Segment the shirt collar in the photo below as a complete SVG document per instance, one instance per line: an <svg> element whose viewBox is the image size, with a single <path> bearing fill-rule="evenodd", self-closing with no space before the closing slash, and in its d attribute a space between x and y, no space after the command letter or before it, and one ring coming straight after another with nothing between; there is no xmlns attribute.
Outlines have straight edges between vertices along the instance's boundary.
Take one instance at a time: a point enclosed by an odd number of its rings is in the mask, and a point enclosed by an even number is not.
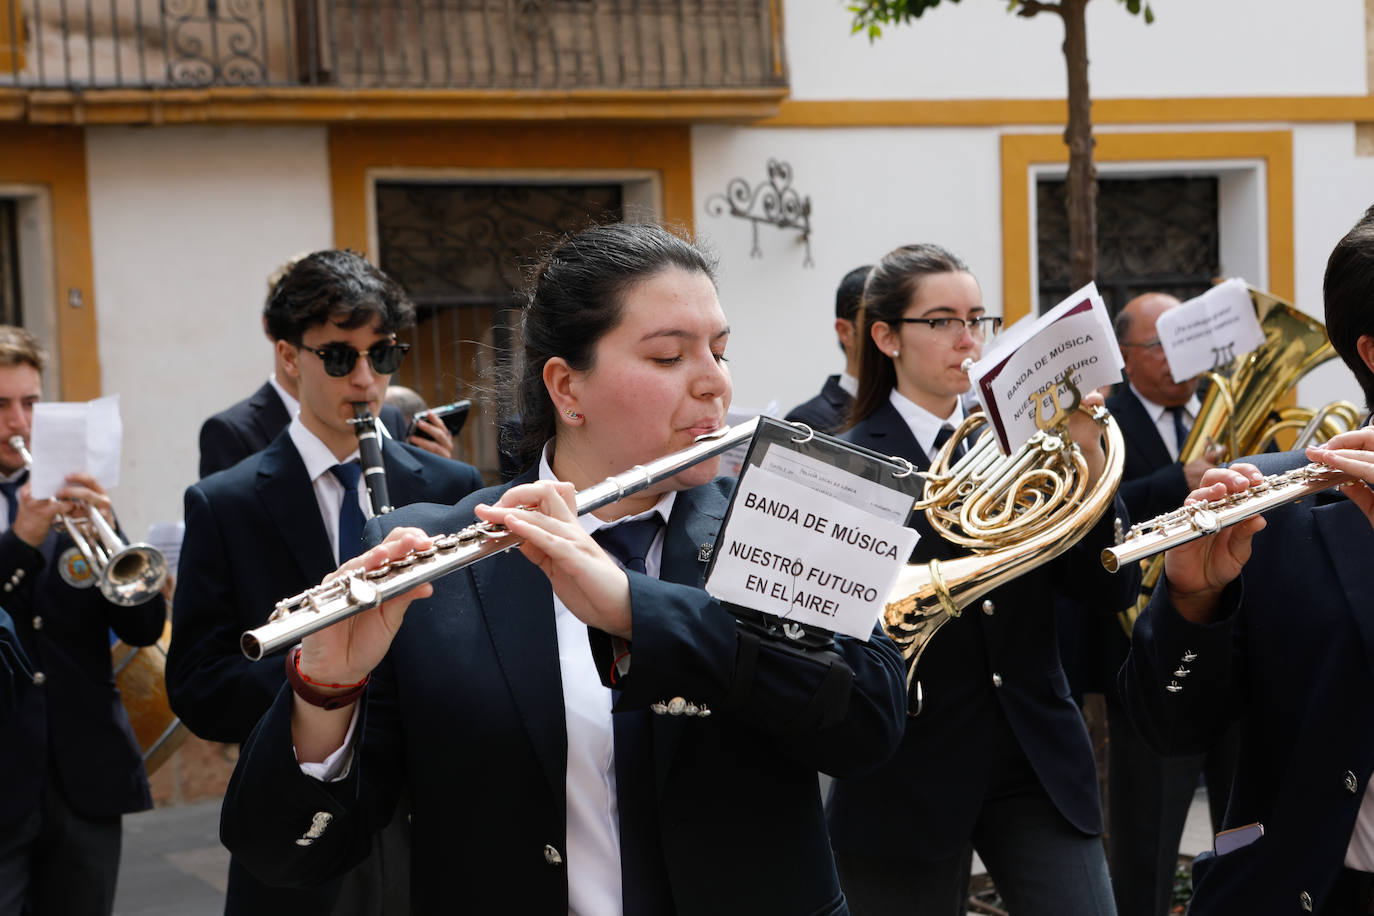
<svg viewBox="0 0 1374 916"><path fill-rule="evenodd" d="M627 521L642 519L658 512L661 522L666 526L676 499L676 491L668 491L649 509L633 516L628 516L610 521L604 521L589 513L579 516L579 522L588 534L593 533L601 528ZM551 468L549 458L552 448L552 440L542 449L538 471L540 480L558 480Z"/></svg>
<svg viewBox="0 0 1374 916"><path fill-rule="evenodd" d="M302 460L305 465L308 477L313 482L325 474L335 465L356 459L359 455L357 448L342 460L336 458L328 446L306 427L297 414L288 427L288 433Z"/></svg>
<svg viewBox="0 0 1374 916"><path fill-rule="evenodd" d="M933 458L934 442L941 428L947 424L956 429L965 418L961 400L957 399L952 413L946 418L939 417L902 395L894 387L890 392L889 401L909 427L918 445L928 458Z"/></svg>
<svg viewBox="0 0 1374 916"><path fill-rule="evenodd" d="M857 397L859 384L859 380L855 377L846 373L841 373L838 377L837 384L852 398Z"/></svg>
<svg viewBox="0 0 1374 916"><path fill-rule="evenodd" d="M1158 424L1168 408L1163 405L1158 404L1145 397L1136 387L1133 383L1128 382L1130 389L1145 409L1152 422ZM1200 411L1200 402L1195 392L1183 406L1185 412L1189 420L1195 419Z"/></svg>
<svg viewBox="0 0 1374 916"><path fill-rule="evenodd" d="M268 380L282 401L287 411L288 417L293 419L297 417L300 405L298 399L291 395L278 380L274 373Z"/></svg>

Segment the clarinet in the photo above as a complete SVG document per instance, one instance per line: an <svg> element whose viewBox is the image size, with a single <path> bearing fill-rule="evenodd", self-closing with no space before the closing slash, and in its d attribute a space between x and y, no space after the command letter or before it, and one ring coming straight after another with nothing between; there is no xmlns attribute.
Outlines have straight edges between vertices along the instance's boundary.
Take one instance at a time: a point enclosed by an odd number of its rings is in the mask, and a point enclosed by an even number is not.
<svg viewBox="0 0 1374 916"><path fill-rule="evenodd" d="M374 516L384 515L393 509L387 488L385 470L376 422L366 402L354 402L355 418L349 421L359 441L359 449L364 481L369 495Z"/></svg>

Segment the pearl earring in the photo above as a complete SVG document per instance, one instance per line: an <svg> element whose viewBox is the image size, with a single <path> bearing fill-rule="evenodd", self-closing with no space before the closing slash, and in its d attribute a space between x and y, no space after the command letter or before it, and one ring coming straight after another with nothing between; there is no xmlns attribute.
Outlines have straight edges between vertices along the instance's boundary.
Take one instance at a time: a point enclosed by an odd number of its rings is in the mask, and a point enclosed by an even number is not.
<svg viewBox="0 0 1374 916"><path fill-rule="evenodd" d="M899 355L899 349L894 348L891 354L892 358L896 359Z"/></svg>

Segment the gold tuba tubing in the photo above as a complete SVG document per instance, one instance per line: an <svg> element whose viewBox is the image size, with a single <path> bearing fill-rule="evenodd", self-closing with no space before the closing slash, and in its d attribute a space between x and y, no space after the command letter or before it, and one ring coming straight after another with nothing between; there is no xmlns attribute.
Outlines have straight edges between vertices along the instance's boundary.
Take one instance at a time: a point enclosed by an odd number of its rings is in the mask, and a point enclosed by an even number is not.
<svg viewBox="0 0 1374 916"><path fill-rule="evenodd" d="M1230 377L1207 373L1213 383L1177 459L1182 465L1201 457L1214 443L1224 446L1223 459L1229 461L1265 450L1279 431L1307 426L1310 418L1319 419L1305 442L1323 441L1343 429L1355 428L1360 412L1354 405L1338 401L1317 412L1289 407L1274 421L1280 399L1310 370L1336 356L1323 324L1290 304L1266 292L1248 288L1266 338L1259 348L1239 359ZM1163 557L1151 556L1143 561L1141 591L1135 603L1119 614L1119 622L1129 638L1134 622L1148 602L1162 572Z"/></svg>
<svg viewBox="0 0 1374 916"><path fill-rule="evenodd" d="M96 577L96 584L105 598L113 604L126 607L144 604L159 593L167 577L168 569L165 557L156 547L145 543L126 544L95 506L83 505L84 514L75 518L59 515L58 523L64 527ZM32 468L33 459L21 435L9 438L9 443L22 457L27 467Z"/></svg>
<svg viewBox="0 0 1374 916"><path fill-rule="evenodd" d="M948 441L927 472L926 495L916 506L946 539L974 548L974 555L907 565L889 594L884 613L884 628L902 650L908 665L908 698L913 715L920 710L920 690L914 676L921 656L940 627L982 596L1056 557L1082 538L1111 505L1124 468L1124 443L1119 428L1105 407L1089 412L1103 433L1106 461L1102 474L1090 489L1087 484L1087 465L1067 431L1067 411L1060 411L1049 428L1044 428L1010 456L1001 456L993 435L985 435L953 466L948 461L962 433L972 432L986 420L976 414ZM958 519L979 506L988 518L1003 518L1000 528L987 528L976 518L970 528L986 528L980 537L969 536ZM1078 392L1070 386L1076 408Z"/></svg>

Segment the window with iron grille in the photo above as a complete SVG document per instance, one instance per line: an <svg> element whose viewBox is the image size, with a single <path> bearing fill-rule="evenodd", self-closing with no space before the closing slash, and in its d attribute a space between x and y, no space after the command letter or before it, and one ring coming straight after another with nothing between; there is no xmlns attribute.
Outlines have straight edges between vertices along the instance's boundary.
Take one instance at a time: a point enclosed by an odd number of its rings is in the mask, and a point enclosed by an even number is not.
<svg viewBox="0 0 1374 916"><path fill-rule="evenodd" d="M1206 291L1220 272L1218 202L1218 179L1212 176L1183 176L1133 179L1099 179L1098 206L1097 285L1113 317L1132 298L1144 292L1164 292L1185 300ZM1040 311L1045 312L1071 293L1065 180L1040 179L1037 183L1037 231Z"/></svg>
<svg viewBox="0 0 1374 916"><path fill-rule="evenodd" d="M593 224L621 220L624 189L619 184L524 184L403 182L383 181L375 185L380 267L404 285L418 308L417 326L399 336L413 345L409 357L391 381L414 389L431 407L465 397L474 400L473 411L461 434L459 457L478 467L489 482L499 480L498 427L503 407L492 398L498 373L519 349L521 295L526 275L542 251L564 235Z"/></svg>

